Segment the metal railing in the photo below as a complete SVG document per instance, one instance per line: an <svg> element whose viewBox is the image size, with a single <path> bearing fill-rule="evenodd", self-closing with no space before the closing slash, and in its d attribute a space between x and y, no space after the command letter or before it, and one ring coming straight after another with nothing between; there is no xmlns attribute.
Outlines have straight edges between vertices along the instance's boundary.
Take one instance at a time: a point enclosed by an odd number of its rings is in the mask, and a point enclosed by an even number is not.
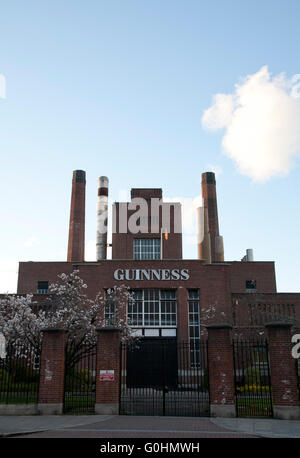
<svg viewBox="0 0 300 458"><path fill-rule="evenodd" d="M40 350L27 343L14 343L12 344L7 344L5 350L0 359L0 404L36 404L38 401L38 397L40 370Z"/></svg>
<svg viewBox="0 0 300 458"><path fill-rule="evenodd" d="M241 340L233 340L233 347L234 373L236 411L238 417L273 417L271 385L269 364L268 345L265 339L253 339L245 341Z"/></svg>
<svg viewBox="0 0 300 458"><path fill-rule="evenodd" d="M71 414L91 414L95 413L96 377L96 346L80 345L80 356L74 354L74 349L72 344L68 343L66 347L66 362L65 373L64 396L64 401L63 412Z"/></svg>
<svg viewBox="0 0 300 458"><path fill-rule="evenodd" d="M196 416L209 416L209 389L207 355L207 341L200 342L192 348L189 342L176 343L176 338L144 338L132 347L125 345L121 345L120 414L125 415Z"/></svg>

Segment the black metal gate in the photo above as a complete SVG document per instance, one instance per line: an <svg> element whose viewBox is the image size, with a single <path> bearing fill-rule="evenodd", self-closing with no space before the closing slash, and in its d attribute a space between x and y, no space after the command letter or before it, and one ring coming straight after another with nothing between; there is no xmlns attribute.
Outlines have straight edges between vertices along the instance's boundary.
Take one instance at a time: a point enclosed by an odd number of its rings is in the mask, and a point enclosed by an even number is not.
<svg viewBox="0 0 300 458"><path fill-rule="evenodd" d="M96 346L81 345L77 350L75 345L68 344L66 348L65 385L64 386L64 413L75 414L91 414L95 413L96 376Z"/></svg>
<svg viewBox="0 0 300 458"><path fill-rule="evenodd" d="M200 342L191 347L189 343L177 343L176 338L144 338L132 347L122 344L121 351L121 372L120 397L120 414L124 415L175 416L209 416L209 398L207 352L207 342Z"/></svg>
<svg viewBox="0 0 300 458"><path fill-rule="evenodd" d="M40 348L36 348L28 343L19 342L7 344L0 358L0 404L38 404L38 396L40 372Z"/></svg>
<svg viewBox="0 0 300 458"><path fill-rule="evenodd" d="M271 387L268 348L267 340L257 339L244 341L240 340L233 340L233 347L234 368L235 382L235 389L236 411L238 417L272 417L273 413Z"/></svg>

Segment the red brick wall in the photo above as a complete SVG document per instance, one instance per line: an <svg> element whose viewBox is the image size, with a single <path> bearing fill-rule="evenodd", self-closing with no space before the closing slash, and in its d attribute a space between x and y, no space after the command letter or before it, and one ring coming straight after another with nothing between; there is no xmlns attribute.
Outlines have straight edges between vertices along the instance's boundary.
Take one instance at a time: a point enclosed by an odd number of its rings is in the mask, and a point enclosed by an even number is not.
<svg viewBox="0 0 300 458"><path fill-rule="evenodd" d="M231 291L234 293L240 293L245 292L246 288L246 280L256 280L256 290L258 293L263 292L276 292L276 283L274 262L235 262L230 262L231 268Z"/></svg>
<svg viewBox="0 0 300 458"><path fill-rule="evenodd" d="M41 359L40 375L39 396L39 404L62 404L64 395L64 382L65 360L65 351L66 333L62 330L53 330L44 332Z"/></svg>
<svg viewBox="0 0 300 458"><path fill-rule="evenodd" d="M98 336L97 339L97 353L96 376L96 404L118 404L119 402L120 365L120 334L118 330L111 330L98 328L97 331ZM114 370L114 381L100 381L100 370Z"/></svg>
<svg viewBox="0 0 300 458"><path fill-rule="evenodd" d="M90 298L94 298L100 289L108 288L118 284L126 284L132 289L151 288L177 289L181 287L185 289L199 289L200 295L201 323L205 324L215 322L227 322L233 325L232 316L232 304L239 300L239 306L234 306L236 317L236 324L240 326L248 325L248 300L260 300L258 294L251 293L238 295L234 292L233 301L231 296L234 284L244 285L255 267L257 272L256 277L259 285L272 283L274 271L272 263L222 263L207 265L201 260L144 260L140 261L130 260L105 260L97 262L72 263L64 262L21 262L19 268L18 294L35 293L37 290L37 282L42 279L51 282L57 282L59 273L70 273L74 268L78 268L81 276L88 285L87 291ZM119 268L124 269L188 269L190 277L188 280L118 281L114 278L114 271ZM179 310L178 331L180 335L187 335L187 319L180 319L184 314ZM297 313L299 317L300 303L300 295L293 294L286 296L284 300L297 300ZM272 294L268 297L264 294L268 301L279 301L283 300L283 295ZM185 307L185 316L187 311L187 302L184 306L181 300L177 307ZM40 300L46 300L43 295Z"/></svg>
<svg viewBox="0 0 300 458"><path fill-rule="evenodd" d="M62 273L71 273L73 270L73 263L65 262L19 262L19 272L17 289L17 293L21 294L36 293L37 291L38 281L47 281L55 283L58 281L58 275Z"/></svg>
<svg viewBox="0 0 300 458"><path fill-rule="evenodd" d="M275 406L298 406L298 394L296 374L295 363L291 353L292 349L291 338L291 328L284 325L274 325L267 327L269 352L270 356L270 368L273 402Z"/></svg>
<svg viewBox="0 0 300 458"><path fill-rule="evenodd" d="M234 404L235 395L234 390L233 354L231 342L231 332L230 327L222 327L220 324L220 327L208 327L208 354L209 374L210 396L210 405L219 405Z"/></svg>
<svg viewBox="0 0 300 458"><path fill-rule="evenodd" d="M235 333L241 336L247 336L248 332L246 328L250 327L256 330L256 334L260 332L264 332L264 324L271 321L278 321L284 319L292 320L295 329L300 329L300 293L246 293L240 294L234 293L232 296L232 308L234 316L233 320L235 328Z"/></svg>

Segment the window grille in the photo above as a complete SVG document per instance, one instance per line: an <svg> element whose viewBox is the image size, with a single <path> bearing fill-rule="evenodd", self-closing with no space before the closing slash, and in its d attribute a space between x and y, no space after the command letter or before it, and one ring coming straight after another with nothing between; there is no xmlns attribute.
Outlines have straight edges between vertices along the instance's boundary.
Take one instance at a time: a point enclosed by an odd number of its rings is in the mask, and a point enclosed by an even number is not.
<svg viewBox="0 0 300 458"><path fill-rule="evenodd" d="M38 281L37 293L40 294L48 294L48 288L49 282L47 281Z"/></svg>
<svg viewBox="0 0 300 458"><path fill-rule="evenodd" d="M160 239L154 239L156 238L151 239L142 238L138 239L134 239L134 259L138 260L145 259L160 259L161 257L161 252Z"/></svg>
<svg viewBox="0 0 300 458"><path fill-rule="evenodd" d="M128 304L127 316L129 325L133 326L148 327L175 327L177 324L176 308L177 310L176 297L176 290L171 290L146 289L142 290L133 290L134 298L134 302Z"/></svg>
<svg viewBox="0 0 300 458"><path fill-rule="evenodd" d="M191 367L198 367L201 361L200 346L200 321L199 298L199 290L195 289L191 290L191 288L188 292L189 319L189 327L190 345L190 349Z"/></svg>

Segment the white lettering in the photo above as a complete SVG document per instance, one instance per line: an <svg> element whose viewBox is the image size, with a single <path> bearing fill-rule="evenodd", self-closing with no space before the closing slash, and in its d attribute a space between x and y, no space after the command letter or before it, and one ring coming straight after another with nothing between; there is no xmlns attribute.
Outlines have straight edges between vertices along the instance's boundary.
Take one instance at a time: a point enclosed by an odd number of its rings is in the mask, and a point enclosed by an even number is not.
<svg viewBox="0 0 300 458"><path fill-rule="evenodd" d="M179 270L177 269L173 269L171 272L172 280L179 280L180 278Z"/></svg>
<svg viewBox="0 0 300 458"><path fill-rule="evenodd" d="M175 269L123 269L119 268L114 271L114 279L119 281L123 281L124 279L128 281L134 281L148 280L146 281L155 280L160 280L164 281L169 280L188 280L190 277L188 269L181 269L183 270Z"/></svg>
<svg viewBox="0 0 300 458"><path fill-rule="evenodd" d="M300 358L300 334L296 334L292 336L292 343L296 343L296 344L292 349L292 357L296 359Z"/></svg>
<svg viewBox="0 0 300 458"><path fill-rule="evenodd" d="M140 232L143 233L148 233L148 208L147 201L142 198L134 198L128 205L128 210L134 210L138 207L140 208L129 217L128 224L128 229L131 234L136 234ZM147 224L143 224L144 221L147 221Z"/></svg>
<svg viewBox="0 0 300 458"><path fill-rule="evenodd" d="M152 280L153 280L155 276L157 280L160 280L160 271L158 270L152 269Z"/></svg>
<svg viewBox="0 0 300 458"><path fill-rule="evenodd" d="M162 269L162 280L170 280L170 270L166 269Z"/></svg>
<svg viewBox="0 0 300 458"><path fill-rule="evenodd" d="M125 279L131 281L129 280L134 280L134 271L129 269L126 269L125 272ZM131 276L130 274L131 272Z"/></svg>
<svg viewBox="0 0 300 458"><path fill-rule="evenodd" d="M146 278L146 280L150 280L151 276L150 275L150 271L148 270L142 269L141 272L142 275L141 276Z"/></svg>
<svg viewBox="0 0 300 458"><path fill-rule="evenodd" d="M115 270L114 274L114 278L117 280L124 280L124 273L123 269L119 269Z"/></svg>
<svg viewBox="0 0 300 458"><path fill-rule="evenodd" d="M189 277L188 269L182 269L181 272L181 279L183 280L187 280L191 277Z"/></svg>

